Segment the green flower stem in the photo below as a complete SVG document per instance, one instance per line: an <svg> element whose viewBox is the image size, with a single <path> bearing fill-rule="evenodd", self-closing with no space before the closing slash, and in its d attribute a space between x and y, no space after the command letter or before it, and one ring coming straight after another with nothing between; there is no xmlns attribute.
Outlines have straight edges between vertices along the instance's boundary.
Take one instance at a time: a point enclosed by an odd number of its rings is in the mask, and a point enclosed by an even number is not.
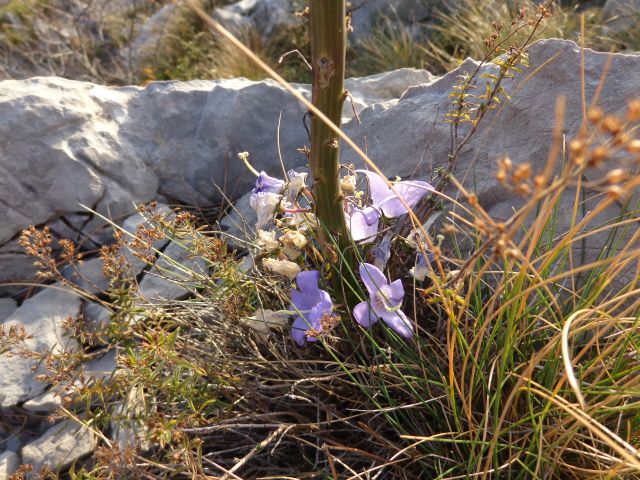
<svg viewBox="0 0 640 480"><path fill-rule="evenodd" d="M310 0L310 32L313 74L312 103L337 126L341 125L342 110L346 94L344 86L346 47L346 13L344 0ZM338 136L321 120L314 117L312 123L311 169L314 180L314 191L316 214L321 226L322 244L323 253L328 261L338 258L333 243L326 235L330 235L348 260L354 258L350 238L343 211L339 179L340 144Z"/></svg>

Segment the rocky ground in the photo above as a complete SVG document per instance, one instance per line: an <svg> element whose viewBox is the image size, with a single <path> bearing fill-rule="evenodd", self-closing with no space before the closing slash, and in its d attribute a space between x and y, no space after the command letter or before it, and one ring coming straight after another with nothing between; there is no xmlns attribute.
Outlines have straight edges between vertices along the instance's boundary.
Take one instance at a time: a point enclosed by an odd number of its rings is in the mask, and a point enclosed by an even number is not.
<svg viewBox="0 0 640 480"><path fill-rule="evenodd" d="M134 203L160 201L160 211L170 215L169 205L194 207L211 219L231 200L238 200L236 207L220 224L240 247L243 234L254 226L246 195L254 180L236 154L247 150L256 169L274 173L280 170L279 151L287 168L304 167L307 158L297 150L309 144L303 109L274 81L231 80L152 83L144 87L111 87L55 77L25 78L37 74L63 74L86 68L86 79L106 78L100 69L121 68L116 77L130 80L136 78L132 64L144 65L147 52L154 50L175 8L172 4L140 7L146 19L131 38L103 63L76 64L25 56L14 46L7 50L6 36L22 29L35 28L36 39L66 49L83 28L95 29L100 16L137 5L134 0L122 0L91 9L78 29L52 31L36 21L27 26L20 12L4 12L4 76L14 78L0 82L0 205L0 324L6 332L15 325L25 327L29 349L42 353L63 348L77 349L79 344L60 326L67 317L83 317L89 326L107 323L112 313L103 303L109 285L95 251L112 241L113 226L102 217L107 217L130 233L146 221L139 213L132 214ZM530 161L535 169L544 165L555 122L554 113L558 97L567 99L563 131L567 139L576 135L582 123L580 49L573 41L543 40L531 47L529 68L507 84L513 100L495 112L464 151L453 174L476 192L481 205L494 217L508 216L516 201L493 176L496 160L508 154L516 167ZM347 82L354 101L344 107L345 130L388 175L433 179L446 163L450 132L443 119L450 105L449 94L461 75L478 65L469 59L447 75L435 76L425 70L403 69ZM8 478L21 463L62 469L93 451L97 441L91 432L70 419L49 418L61 405L61 394L36 378L41 371L33 360L0 352L0 413L0 479ZM640 56L628 53L609 54L585 51L585 93L588 104L602 87L598 105L608 113L620 113L640 91ZM31 225L50 225L53 238L70 238L86 256L81 267L63 270L68 280L93 296L94 301L80 298L61 283L35 289L33 259L25 254L18 241L20 232ZM187 256L184 243L165 240L155 246L176 263L161 260L153 267L138 263L140 301L151 304L182 298L190 292L176 283L181 263L207 276L206 261ZM211 11L233 29L251 24L267 36L273 27L295 21L288 1L244 1ZM79 368L86 381L98 381L116 369L116 352L95 350L93 357ZM415 3L397 1L397 15L406 22L428 19L432 11L419 9ZM355 31L367 31L366 22L381 5L371 2L353 7ZM625 3L610 0L605 7L615 29L628 27ZM124 444L135 441L136 435L127 424L106 429L108 435ZM597 255L606 239L593 235L583 247L588 259ZM86 5L78 1L56 14L73 16ZM361 166L354 153L345 148L343 161ZM566 198L559 208L571 210L573 198ZM309 94L308 85L296 86L302 93ZM485 64L483 71L490 74L495 67ZM601 74L610 60L603 85ZM602 212L604 219L615 212ZM98 29L95 35L108 35Z"/></svg>

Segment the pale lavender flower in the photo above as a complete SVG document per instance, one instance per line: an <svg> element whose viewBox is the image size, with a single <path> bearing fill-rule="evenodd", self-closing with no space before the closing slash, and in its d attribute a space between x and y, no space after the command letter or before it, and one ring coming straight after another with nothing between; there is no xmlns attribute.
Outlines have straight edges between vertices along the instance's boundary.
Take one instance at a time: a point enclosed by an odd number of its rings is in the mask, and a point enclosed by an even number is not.
<svg viewBox="0 0 640 480"><path fill-rule="evenodd" d="M263 171L261 171L258 176L256 180L254 189L252 190L252 194L255 195L262 193L266 193L281 194L285 186L285 181L270 176Z"/></svg>
<svg viewBox="0 0 640 480"><path fill-rule="evenodd" d="M433 187L426 182L414 180L394 182L393 186L397 194L388 186L386 181L381 176L374 172L366 170L357 170L357 172L365 174L369 182L369 194L372 201L372 205L362 210L363 214L368 225L376 225L382 213L386 218L395 218L408 213L407 207L403 204L402 199L410 207L416 205L429 191L433 191Z"/></svg>
<svg viewBox="0 0 640 480"><path fill-rule="evenodd" d="M295 311L298 315L293 323L291 333L293 339L298 345L303 346L307 341L313 342L318 340L317 336L313 334L321 333L323 329L323 322L327 317L331 317L333 306L329 293L319 288L318 283L320 275L317 270L300 272L296 278L297 288L291 291L291 298L292 302L291 309Z"/></svg>
<svg viewBox="0 0 640 480"><path fill-rule="evenodd" d="M351 234L352 239L355 241L361 241L365 244L374 240L378 232L378 222L376 219L375 223L369 224L362 209L355 206L351 205L345 213L346 222Z"/></svg>
<svg viewBox="0 0 640 480"><path fill-rule="evenodd" d="M400 308L404 298L404 288L400 280L389 283L381 270L375 266L367 263L361 263L359 269L360 276L370 296L369 300L357 304L352 311L357 322L364 327L368 328L381 319L391 328L403 337L408 338L413 337L413 327L408 318Z"/></svg>
<svg viewBox="0 0 640 480"><path fill-rule="evenodd" d="M414 267L411 268L409 272L417 281L422 281L428 276L430 269L427 262L433 262L433 255L429 253L427 254L427 258L421 253L416 254L416 261Z"/></svg>

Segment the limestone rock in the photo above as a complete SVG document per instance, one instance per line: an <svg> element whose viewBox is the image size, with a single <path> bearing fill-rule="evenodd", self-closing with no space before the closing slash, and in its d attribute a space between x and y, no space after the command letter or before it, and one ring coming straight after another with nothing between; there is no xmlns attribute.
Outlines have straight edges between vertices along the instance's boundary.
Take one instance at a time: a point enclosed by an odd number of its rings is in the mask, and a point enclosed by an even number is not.
<svg viewBox="0 0 640 480"><path fill-rule="evenodd" d="M198 287L198 283L193 277L192 271L197 275L207 275L207 262L201 257L193 256L192 248L193 242L188 239L175 239L166 248L153 267L146 274L139 285L139 294L142 299L152 303L158 303L168 300L178 299L187 295L194 289Z"/></svg>
<svg viewBox="0 0 640 480"><path fill-rule="evenodd" d="M101 258L95 258L67 267L62 272L65 278L76 285L80 289L85 292L92 294L96 294L104 292L109 289L110 281L103 273L103 262Z"/></svg>
<svg viewBox="0 0 640 480"><path fill-rule="evenodd" d="M610 29L615 33L622 33L626 31L631 32L632 29L640 28L640 0L607 0L602 11L606 27Z"/></svg>
<svg viewBox="0 0 640 480"><path fill-rule="evenodd" d="M49 429L39 438L25 446L20 451L23 463L33 465L33 471L38 472L44 465L50 468L55 472L59 472L70 466L75 461L93 452L96 445L96 439L93 433L87 428L71 420L66 420Z"/></svg>
<svg viewBox="0 0 640 480"><path fill-rule="evenodd" d="M26 301L8 318L0 323L6 329L15 326L22 326L33 338L26 340L25 345L28 349L38 352L58 351L75 348L77 344L75 340L66 336L62 324L67 318L78 316L81 302L80 298L72 293L62 290L59 284L46 288ZM36 375L43 372L41 366L33 373L34 360L15 355L2 354L0 358L3 367L0 379L0 408L7 408L34 397L44 391L46 385L36 379Z"/></svg>
<svg viewBox="0 0 640 480"><path fill-rule="evenodd" d="M8 318L14 313L17 308L17 302L10 298L0 298L0 323L1 323Z"/></svg>
<svg viewBox="0 0 640 480"><path fill-rule="evenodd" d="M102 331L105 329L109 322L112 314L111 310L97 303L86 301L83 304L83 315L87 329L90 333L94 333Z"/></svg>
<svg viewBox="0 0 640 480"><path fill-rule="evenodd" d="M530 67L503 85L513 98L502 108L490 112L480 129L462 153L453 174L475 191L486 209L513 197L506 190L502 189L494 175L498 159L508 154L515 165L529 161L534 169L542 168L546 160L555 121L552 112L560 95L568 99L563 131L568 139L576 135L582 122L582 111L580 97L580 49L574 42L562 40L541 40L532 45L530 51ZM446 166L450 139L450 129L444 118L451 106L448 96L462 73L476 67L476 63L469 59L458 68L433 83L411 87L393 106L374 105L361 113L361 124L353 119L344 129L361 147L366 148L370 158L389 176L435 178L437 168ZM611 56L611 65L598 104L606 112L614 113L624 111L628 100L637 97L640 86L640 56L633 55L600 53L587 49L585 53L586 70L585 74L587 102L592 101L607 59ZM364 165L351 149L344 147L342 162ZM483 66L483 73L489 73L495 66Z"/></svg>
<svg viewBox="0 0 640 480"><path fill-rule="evenodd" d="M7 451L0 454L0 480L7 480L16 471L20 464L20 461L18 456L15 452L11 451Z"/></svg>
<svg viewBox="0 0 640 480"><path fill-rule="evenodd" d="M130 55L134 63L139 67L143 67L144 63L160 53L162 49L164 41L169 37L173 30L180 23L181 19L180 11L176 4L169 3L153 14L143 23L141 28L135 35L131 44L124 49L122 55L125 59Z"/></svg>
<svg viewBox="0 0 640 480"><path fill-rule="evenodd" d="M117 365L117 354L116 350L110 350L105 354L82 365L77 373L79 376L74 384L77 386L88 385L99 381L108 379L115 372ZM24 403L21 407L26 411L38 414L49 413L62 405L62 397L69 393L66 389L67 384L53 388Z"/></svg>
<svg viewBox="0 0 640 480"><path fill-rule="evenodd" d="M122 449L129 447L138 447L143 451L148 450L151 446L146 437L148 433L148 428L144 422L147 411L145 400L144 392L141 387L134 387L127 395L125 401L115 406L111 422L112 438Z"/></svg>
<svg viewBox="0 0 640 480"><path fill-rule="evenodd" d="M296 24L297 20L294 15L296 7L295 2L291 0L241 0L233 4L214 9L212 16L223 24L224 27L237 34L242 33L243 29L254 28L265 38L281 28L291 27Z"/></svg>

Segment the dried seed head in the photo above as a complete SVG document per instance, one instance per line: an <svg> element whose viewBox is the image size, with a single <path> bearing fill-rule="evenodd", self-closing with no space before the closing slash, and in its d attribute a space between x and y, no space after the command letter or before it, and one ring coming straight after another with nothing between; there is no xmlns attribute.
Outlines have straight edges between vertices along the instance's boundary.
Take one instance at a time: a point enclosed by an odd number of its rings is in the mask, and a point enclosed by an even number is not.
<svg viewBox="0 0 640 480"><path fill-rule="evenodd" d="M629 153L636 154L640 154L640 139L634 139L627 143L626 148Z"/></svg>
<svg viewBox="0 0 640 480"><path fill-rule="evenodd" d="M610 184L617 184L625 180L628 176L626 171L620 168L609 171L606 176L606 181Z"/></svg>
<svg viewBox="0 0 640 480"><path fill-rule="evenodd" d="M512 180L514 184L518 184L529 179L532 174L532 169L530 163L523 163L517 167L513 175Z"/></svg>
<svg viewBox="0 0 640 480"><path fill-rule="evenodd" d="M618 185L613 185L609 187L608 188L606 192L608 196L614 199L618 199L622 196L623 192L622 188Z"/></svg>
<svg viewBox="0 0 640 480"><path fill-rule="evenodd" d="M590 154L589 163L590 166L598 166L605 160L609 157L609 151L606 147L602 146L597 146L599 147L594 148Z"/></svg>
<svg viewBox="0 0 640 480"><path fill-rule="evenodd" d="M629 102L627 114L627 120L631 122L635 121L640 120L640 99L636 99Z"/></svg>
<svg viewBox="0 0 640 480"><path fill-rule="evenodd" d="M593 107L588 111L587 116L588 120L594 124L596 124L600 122L603 116L604 115L602 110L601 109L597 107Z"/></svg>
<svg viewBox="0 0 640 480"><path fill-rule="evenodd" d="M577 155L583 153L587 146L585 142L583 140L577 139L573 139L569 144L569 149L572 154Z"/></svg>
<svg viewBox="0 0 640 480"><path fill-rule="evenodd" d="M603 121L601 127L603 130L613 135L618 134L622 128L622 121L618 117L614 116L607 116Z"/></svg>

